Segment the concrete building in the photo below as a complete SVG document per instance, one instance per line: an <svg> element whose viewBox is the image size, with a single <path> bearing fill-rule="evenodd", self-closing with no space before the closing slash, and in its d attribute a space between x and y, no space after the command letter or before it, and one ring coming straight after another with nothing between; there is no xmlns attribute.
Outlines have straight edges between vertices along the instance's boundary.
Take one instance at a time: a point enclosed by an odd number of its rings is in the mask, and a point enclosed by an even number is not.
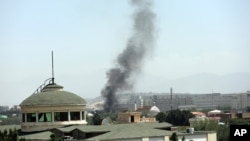
<svg viewBox="0 0 250 141"><path fill-rule="evenodd" d="M199 94L193 95L193 99L194 105L195 105L197 109L215 109L215 108L220 106L224 107L228 106L228 107L232 106L233 100L233 99L232 95L222 95L219 93L213 93L211 94Z"/></svg>
<svg viewBox="0 0 250 141"><path fill-rule="evenodd" d="M129 123L138 123L153 122L157 122L155 117L141 117L141 114L143 113L139 112L120 112L122 113L118 113L116 123L120 124Z"/></svg>
<svg viewBox="0 0 250 141"><path fill-rule="evenodd" d="M246 107L250 106L250 91L246 91L248 92L239 93L235 93L223 94L219 93L201 94L192 94L178 93L174 93L172 96L172 101L171 99L171 95L168 93L145 93L141 96L143 100L143 105L146 106L153 106L155 101L156 106L162 111L166 111L171 109L171 105L173 110L174 109L194 109L192 108L199 109L215 109L219 107L228 107L228 109L231 109L235 111L233 112L245 112L246 108ZM129 99L127 103L132 104L141 102L138 100L141 93L134 93L136 94L131 94L131 98ZM138 107L140 106L137 104L137 108Z"/></svg>
<svg viewBox="0 0 250 141"><path fill-rule="evenodd" d="M0 112L5 112L9 110L9 106L0 106Z"/></svg>
<svg viewBox="0 0 250 141"><path fill-rule="evenodd" d="M22 119L21 128L22 132L28 132L41 131L69 125L87 124L86 119L86 113L85 111L86 107L86 103L84 99L77 95L63 90L63 87L52 82L41 89L41 91L33 94L24 100L20 105L21 109Z"/></svg>
<svg viewBox="0 0 250 141"><path fill-rule="evenodd" d="M144 105L151 106L155 105L154 104L162 111L172 110L171 109L171 105L172 107L172 109L178 109L179 105L180 106L192 105L193 104L193 100L192 100L191 96L187 95L178 95L176 94L172 96L172 99L170 95L171 94L162 94L160 95L154 95L144 96L142 97L145 102L144 101Z"/></svg>
<svg viewBox="0 0 250 141"><path fill-rule="evenodd" d="M140 118L141 114L140 112L124 112L122 113L118 113L117 122L120 123L136 123L140 122Z"/></svg>
<svg viewBox="0 0 250 141"><path fill-rule="evenodd" d="M250 91L247 91L247 93L242 93L235 95L234 96L233 107L234 105L233 109L243 110L244 111L247 106L250 106Z"/></svg>

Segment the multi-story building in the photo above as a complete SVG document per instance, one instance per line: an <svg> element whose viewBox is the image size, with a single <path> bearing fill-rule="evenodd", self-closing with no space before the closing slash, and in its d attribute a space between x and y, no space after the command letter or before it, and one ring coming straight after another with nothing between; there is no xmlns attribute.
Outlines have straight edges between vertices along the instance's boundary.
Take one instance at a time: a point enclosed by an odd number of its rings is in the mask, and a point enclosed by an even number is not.
<svg viewBox="0 0 250 141"><path fill-rule="evenodd" d="M0 106L0 112L5 112L9 110L9 106Z"/></svg>
<svg viewBox="0 0 250 141"><path fill-rule="evenodd" d="M213 109L219 106L231 106L232 104L233 99L231 95L222 95L219 93L214 93L210 94L199 94L193 95L193 99L195 107L199 109Z"/></svg>
<svg viewBox="0 0 250 141"><path fill-rule="evenodd" d="M223 94L218 93L204 94L179 94L174 93L172 96L168 93L160 93L162 94L153 93L141 95L141 93L139 94L131 94L129 100L127 97L127 104L131 107L129 108L132 112L135 107L149 106L153 106L155 102L155 104L161 111L165 111L182 107L182 109L189 109L193 108L200 109L215 109L219 107L226 107L233 110L237 110L244 111L248 105L249 107L250 105L250 91L249 91L245 93Z"/></svg>

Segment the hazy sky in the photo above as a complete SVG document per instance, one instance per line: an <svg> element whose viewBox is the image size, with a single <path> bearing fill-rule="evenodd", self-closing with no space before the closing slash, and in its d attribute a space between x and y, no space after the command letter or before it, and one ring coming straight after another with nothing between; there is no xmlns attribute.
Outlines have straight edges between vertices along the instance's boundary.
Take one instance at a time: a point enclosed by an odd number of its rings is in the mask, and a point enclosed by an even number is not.
<svg viewBox="0 0 250 141"><path fill-rule="evenodd" d="M126 45L127 39L131 36L132 24L131 16L133 9L127 0L57 0L42 0L38 1L30 0L15 1L5 0L0 0L0 86L1 90L0 97L0 105L7 105L20 104L22 100L31 95L47 78L51 77L51 50L54 50L55 76L56 83L64 86L64 90L71 91L85 98L92 98L98 96L106 81L106 71L114 65L114 61L116 57ZM156 85L163 85L158 79L172 80L191 75L203 73L212 73L218 75L225 75L238 72L250 72L250 16L250 0L158 0L154 4L154 10L157 16L156 19L157 37L155 49L145 61L143 70L138 78L138 82L134 91L168 92L171 84L167 85L167 83L165 88L151 87L145 87L144 83ZM188 90L178 90L181 92Z"/></svg>

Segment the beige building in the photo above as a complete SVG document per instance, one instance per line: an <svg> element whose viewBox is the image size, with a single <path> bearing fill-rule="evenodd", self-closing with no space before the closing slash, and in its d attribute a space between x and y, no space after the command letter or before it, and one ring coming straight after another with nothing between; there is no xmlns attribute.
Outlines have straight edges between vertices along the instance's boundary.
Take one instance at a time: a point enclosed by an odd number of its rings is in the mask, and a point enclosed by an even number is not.
<svg viewBox="0 0 250 141"><path fill-rule="evenodd" d="M120 124L123 123L137 123L152 122L157 122L155 118L156 117L141 117L141 112L124 112L122 113L118 113L118 115L116 123Z"/></svg>
<svg viewBox="0 0 250 141"><path fill-rule="evenodd" d="M22 120L21 127L22 132L28 132L41 131L55 128L62 127L69 125L80 125L87 124L86 119L86 101L78 95L63 90L63 87L54 83L50 83L43 88L38 92L33 94L27 98L20 104L22 116Z"/></svg>
<svg viewBox="0 0 250 141"><path fill-rule="evenodd" d="M136 123L140 122L140 120L141 112L125 112L121 113L118 113L117 122L120 123Z"/></svg>

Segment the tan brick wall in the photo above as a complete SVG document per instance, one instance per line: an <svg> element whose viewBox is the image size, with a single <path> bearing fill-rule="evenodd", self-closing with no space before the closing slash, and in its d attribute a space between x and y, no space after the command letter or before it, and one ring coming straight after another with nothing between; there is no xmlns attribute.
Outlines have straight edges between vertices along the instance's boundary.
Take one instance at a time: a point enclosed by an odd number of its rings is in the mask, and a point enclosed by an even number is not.
<svg viewBox="0 0 250 141"><path fill-rule="evenodd" d="M134 116L134 122L140 122L140 115L136 114L132 115Z"/></svg>

